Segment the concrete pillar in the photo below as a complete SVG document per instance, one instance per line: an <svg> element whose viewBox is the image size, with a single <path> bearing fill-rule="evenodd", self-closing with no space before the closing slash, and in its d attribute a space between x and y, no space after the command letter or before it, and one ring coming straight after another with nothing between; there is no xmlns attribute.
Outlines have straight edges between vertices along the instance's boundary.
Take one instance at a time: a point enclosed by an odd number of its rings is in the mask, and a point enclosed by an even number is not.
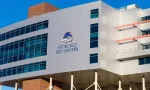
<svg viewBox="0 0 150 90"><path fill-rule="evenodd" d="M145 85L145 77L143 75L142 82L142 86L143 90L146 90Z"/></svg>
<svg viewBox="0 0 150 90"><path fill-rule="evenodd" d="M74 86L73 85L73 81L74 77L72 73L71 76L71 89L69 90L73 90Z"/></svg>
<svg viewBox="0 0 150 90"><path fill-rule="evenodd" d="M99 89L98 88L98 76L96 71L95 73L95 90Z"/></svg>
<svg viewBox="0 0 150 90"><path fill-rule="evenodd" d="M118 90L122 90L121 85L121 79L119 79L119 86Z"/></svg>
<svg viewBox="0 0 150 90"><path fill-rule="evenodd" d="M18 90L18 82L16 82L15 85L15 90Z"/></svg>

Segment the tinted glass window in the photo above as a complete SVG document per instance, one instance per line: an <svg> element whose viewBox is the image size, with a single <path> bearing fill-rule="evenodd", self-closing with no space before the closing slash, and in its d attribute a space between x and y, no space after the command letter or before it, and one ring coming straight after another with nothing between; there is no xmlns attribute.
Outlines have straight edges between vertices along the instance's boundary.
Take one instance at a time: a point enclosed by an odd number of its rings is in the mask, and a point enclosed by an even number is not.
<svg viewBox="0 0 150 90"><path fill-rule="evenodd" d="M91 18L98 18L99 16L99 9L95 9L91 10Z"/></svg>
<svg viewBox="0 0 150 90"><path fill-rule="evenodd" d="M98 63L98 53L94 54L90 54L90 62L91 64L96 63Z"/></svg>

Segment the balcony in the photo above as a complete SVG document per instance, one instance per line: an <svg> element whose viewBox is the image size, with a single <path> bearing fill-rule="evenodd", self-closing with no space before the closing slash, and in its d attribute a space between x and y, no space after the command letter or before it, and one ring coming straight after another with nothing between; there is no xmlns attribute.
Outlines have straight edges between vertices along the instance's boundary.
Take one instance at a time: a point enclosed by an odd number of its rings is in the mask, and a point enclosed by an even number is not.
<svg viewBox="0 0 150 90"><path fill-rule="evenodd" d="M125 60L136 59L141 57L150 55L150 45L145 45L141 46L139 45L138 47L134 48L127 49L123 50L119 50L117 53L117 59L121 61Z"/></svg>

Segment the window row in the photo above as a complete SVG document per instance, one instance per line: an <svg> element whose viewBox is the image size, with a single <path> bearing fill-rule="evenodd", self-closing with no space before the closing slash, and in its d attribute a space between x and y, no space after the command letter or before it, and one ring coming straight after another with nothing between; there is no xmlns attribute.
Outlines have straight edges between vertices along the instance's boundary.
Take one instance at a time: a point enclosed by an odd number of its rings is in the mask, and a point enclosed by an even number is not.
<svg viewBox="0 0 150 90"><path fill-rule="evenodd" d="M150 29L142 31L142 35L146 35L150 34Z"/></svg>
<svg viewBox="0 0 150 90"><path fill-rule="evenodd" d="M15 30L12 30L3 34L0 34L0 41L3 41L11 38L16 37L20 35L26 34L32 32L47 28L48 28L49 21L47 20L45 21L39 22L34 24L22 27Z"/></svg>
<svg viewBox="0 0 150 90"><path fill-rule="evenodd" d="M14 67L1 70L0 71L0 77L4 77L13 75L25 73L37 71L41 70L45 70L46 68L46 61L41 61L43 62L38 62L24 65Z"/></svg>
<svg viewBox="0 0 150 90"><path fill-rule="evenodd" d="M98 63L98 53L94 53L96 54L90 54L90 64Z"/></svg>
<svg viewBox="0 0 150 90"><path fill-rule="evenodd" d="M149 16L145 16L141 18L142 21L149 20L150 20L150 14Z"/></svg>
<svg viewBox="0 0 150 90"><path fill-rule="evenodd" d="M48 55L47 54L47 50L41 50L33 52L32 52L21 54L16 55L8 57L2 58L0 58L0 65L1 65L14 62L28 59L37 57L42 56Z"/></svg>
<svg viewBox="0 0 150 90"><path fill-rule="evenodd" d="M142 50L146 49L150 49L150 43L148 44L143 44L142 46Z"/></svg>
<svg viewBox="0 0 150 90"><path fill-rule="evenodd" d="M98 23L94 23L96 24L91 24L90 29L90 48L94 48L98 47L98 30L99 26L98 28Z"/></svg>
<svg viewBox="0 0 150 90"><path fill-rule="evenodd" d="M94 9L92 10L91 11L91 19L96 18L100 17L99 16L99 9Z"/></svg>
<svg viewBox="0 0 150 90"><path fill-rule="evenodd" d="M139 60L139 65L150 64L150 57L143 57L145 58L141 58L137 59Z"/></svg>
<svg viewBox="0 0 150 90"><path fill-rule="evenodd" d="M28 38L14 42L0 46L0 53L5 52L19 48L29 46L38 45L36 44L46 43L48 38L48 34L44 34L40 35Z"/></svg>
<svg viewBox="0 0 150 90"><path fill-rule="evenodd" d="M20 46L14 49L15 48L11 49L10 48L7 50L4 48L4 51L2 52L0 52L0 65L1 65L14 62L22 60L24 60L37 57L42 56L48 55L47 54L47 40L46 38L46 42L44 38L44 42L42 41L39 43L34 45L30 45L30 44L28 46L24 45L25 46L21 47ZM42 39L42 36L44 36L44 37L48 35L46 34L42 34L44 35L40 35ZM33 41L31 39L27 38L29 39L29 42L31 41L30 40ZM21 39L19 42L22 41ZM3 46L4 47L5 47L5 45Z"/></svg>

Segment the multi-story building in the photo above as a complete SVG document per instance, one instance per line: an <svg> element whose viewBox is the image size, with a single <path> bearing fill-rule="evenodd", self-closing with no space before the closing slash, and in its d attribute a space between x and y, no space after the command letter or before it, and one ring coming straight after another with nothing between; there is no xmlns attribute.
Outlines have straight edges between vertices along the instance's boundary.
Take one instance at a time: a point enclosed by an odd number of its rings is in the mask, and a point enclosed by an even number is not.
<svg viewBox="0 0 150 90"><path fill-rule="evenodd" d="M28 19L0 29L0 79L1 85L15 87L15 90L21 88L24 90L50 90L54 89L59 90L75 89L80 90L89 90L87 89L104 90L149 90L150 88L149 84L150 80L149 76L150 74L150 49L150 30L149 26L150 18L150 9L142 9L135 4L124 7L120 9L116 9L112 7L101 1L93 2L68 8L60 10L57 8L47 3L43 3L29 8Z"/></svg>

